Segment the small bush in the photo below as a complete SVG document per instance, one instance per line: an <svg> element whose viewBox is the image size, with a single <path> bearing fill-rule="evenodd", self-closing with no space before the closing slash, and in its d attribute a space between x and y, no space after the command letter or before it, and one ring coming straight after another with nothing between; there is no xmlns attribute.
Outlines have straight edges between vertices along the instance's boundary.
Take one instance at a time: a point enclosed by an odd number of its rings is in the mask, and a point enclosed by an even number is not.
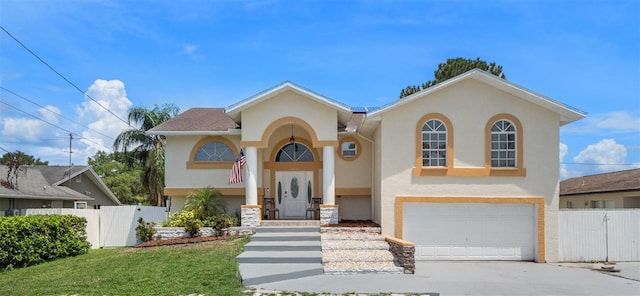
<svg viewBox="0 0 640 296"><path fill-rule="evenodd" d="M197 234L201 226L201 221L197 219L195 213L192 211L180 211L182 212L177 212L170 215L169 225L172 227L184 227L186 232L193 236Z"/></svg>
<svg viewBox="0 0 640 296"><path fill-rule="evenodd" d="M230 216L226 214L222 214L213 218L211 221L211 227L215 228L218 232L219 234L222 229L223 229L235 226L237 226L239 220L235 217Z"/></svg>
<svg viewBox="0 0 640 296"><path fill-rule="evenodd" d="M86 218L69 215L33 215L26 216L0 217L0 254L0 270L7 270L29 266L53 260L87 253L90 247L90 243L86 241Z"/></svg>
<svg viewBox="0 0 640 296"><path fill-rule="evenodd" d="M157 232L156 231L154 227L155 223L151 222L145 222L141 216L137 221L138 222L138 226L136 228L136 232L137 236L142 242L146 242L152 240L153 235Z"/></svg>

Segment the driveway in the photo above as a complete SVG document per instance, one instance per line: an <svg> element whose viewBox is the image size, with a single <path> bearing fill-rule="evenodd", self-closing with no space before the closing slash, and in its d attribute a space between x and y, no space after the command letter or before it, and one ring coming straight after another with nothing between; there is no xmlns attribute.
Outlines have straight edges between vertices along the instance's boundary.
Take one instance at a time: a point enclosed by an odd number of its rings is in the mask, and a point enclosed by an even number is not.
<svg viewBox="0 0 640 296"><path fill-rule="evenodd" d="M322 275L258 285L254 288L279 291L323 293L408 293L442 295L640 295L640 281L613 276L584 268L524 262L416 262L416 275ZM640 263L628 263L638 269Z"/></svg>

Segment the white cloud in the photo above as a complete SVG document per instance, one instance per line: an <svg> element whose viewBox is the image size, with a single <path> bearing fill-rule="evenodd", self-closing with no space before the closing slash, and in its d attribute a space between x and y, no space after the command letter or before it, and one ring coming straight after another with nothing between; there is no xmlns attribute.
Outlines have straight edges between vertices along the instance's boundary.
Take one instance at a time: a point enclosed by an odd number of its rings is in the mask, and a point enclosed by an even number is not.
<svg viewBox="0 0 640 296"><path fill-rule="evenodd" d="M562 163L564 158L566 155L568 151L568 147L565 143L560 143L559 146L559 151L560 171L560 178L563 179L567 178L569 176L567 168L567 165Z"/></svg>
<svg viewBox="0 0 640 296"><path fill-rule="evenodd" d="M640 132L640 117L627 111L613 111L615 112L601 113L590 115L584 119L562 128L564 132L575 133L595 133L593 132L619 133Z"/></svg>
<svg viewBox="0 0 640 296"><path fill-rule="evenodd" d="M8 142L23 142L32 143L41 141L47 135L52 134L55 127L46 123L57 124L59 120L57 115L53 114L56 113L60 114L59 108L49 105L37 110L41 117L44 121L29 117L6 117L2 119L2 128L0 132L2 139Z"/></svg>
<svg viewBox="0 0 640 296"><path fill-rule="evenodd" d="M194 59L200 59L204 57L203 55L199 53L198 49L199 49L197 45L191 44L185 44L181 46L182 50L182 54L183 54Z"/></svg>
<svg viewBox="0 0 640 296"><path fill-rule="evenodd" d="M620 170L629 169L629 166L623 166L619 164L624 164L627 156L627 150L624 145L616 143L615 139L604 139L595 144L588 145L587 148L582 151L572 159L577 163L592 164L597 164L597 168L599 171L606 172Z"/></svg>
<svg viewBox="0 0 640 296"><path fill-rule="evenodd" d="M97 79L89 88L87 93L94 101L87 97L76 109L79 116L79 121L88 128L81 133L82 139L79 141L86 146L75 153L80 154L75 157L84 164L87 157L92 156L99 150L110 152L114 140L120 132L128 127L121 119L126 120L128 111L133 103L127 98L124 83L118 80L108 80Z"/></svg>

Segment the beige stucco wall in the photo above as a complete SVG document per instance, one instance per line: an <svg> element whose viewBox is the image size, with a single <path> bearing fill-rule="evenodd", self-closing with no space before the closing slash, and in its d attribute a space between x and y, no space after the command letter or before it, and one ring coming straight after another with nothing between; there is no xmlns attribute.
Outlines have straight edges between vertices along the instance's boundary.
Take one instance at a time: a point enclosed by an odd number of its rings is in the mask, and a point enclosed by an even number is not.
<svg viewBox="0 0 640 296"><path fill-rule="evenodd" d="M370 188L372 181L372 146L370 142L355 134L351 135L341 135L338 139L348 138L355 138L360 145L361 152L357 159L353 160L347 160L343 159L338 156L341 152L339 147L336 148L335 164L335 178L336 188Z"/></svg>
<svg viewBox="0 0 640 296"><path fill-rule="evenodd" d="M559 116L545 109L473 80L466 80L435 93L383 113L380 129L380 149L381 211L382 229L385 234L395 235L395 200L398 195L440 197L545 197L545 223L546 257L547 261L556 261L558 257L557 239L558 175ZM419 119L427 113L442 113L452 122L454 133L454 167L459 168L483 168L485 163L485 127L489 119L496 114L505 113L513 115L519 119L523 126L524 166L527 171L526 177L415 177L412 173L416 156L415 145L416 127Z"/></svg>
<svg viewBox="0 0 640 296"><path fill-rule="evenodd" d="M317 136L318 140L326 141L337 140L337 112L336 110L292 91L286 91L272 98L270 98L243 111L241 116L243 129L242 141L260 141L266 129L270 124L279 119L285 117L295 117L303 120L312 126Z"/></svg>
<svg viewBox="0 0 640 296"><path fill-rule="evenodd" d="M591 208L591 201L596 200L614 200L614 208L640 208L640 190L634 190L636 191L611 192L588 194L583 194L560 196L560 201L559 205L561 209L567 208L567 201L572 201L573 205L573 208Z"/></svg>
<svg viewBox="0 0 640 296"><path fill-rule="evenodd" d="M226 203L227 209L227 214L234 216L240 211L240 207L244 204L245 200L244 196L223 196ZM186 202L186 196L171 196L171 204L170 213L178 212L182 210Z"/></svg>

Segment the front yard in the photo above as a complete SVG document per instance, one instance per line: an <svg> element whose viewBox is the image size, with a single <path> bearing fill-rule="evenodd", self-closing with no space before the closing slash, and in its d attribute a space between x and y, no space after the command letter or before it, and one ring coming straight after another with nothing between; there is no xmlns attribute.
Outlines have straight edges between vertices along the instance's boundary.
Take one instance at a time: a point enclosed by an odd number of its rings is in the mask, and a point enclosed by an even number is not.
<svg viewBox="0 0 640 296"><path fill-rule="evenodd" d="M237 295L242 293L243 288L235 259L248 239L234 238L225 240L213 241L194 244L164 246L149 248L123 248L90 250L88 254L54 261L21 269L0 273L0 295L184 295L193 294L216 295Z"/></svg>

